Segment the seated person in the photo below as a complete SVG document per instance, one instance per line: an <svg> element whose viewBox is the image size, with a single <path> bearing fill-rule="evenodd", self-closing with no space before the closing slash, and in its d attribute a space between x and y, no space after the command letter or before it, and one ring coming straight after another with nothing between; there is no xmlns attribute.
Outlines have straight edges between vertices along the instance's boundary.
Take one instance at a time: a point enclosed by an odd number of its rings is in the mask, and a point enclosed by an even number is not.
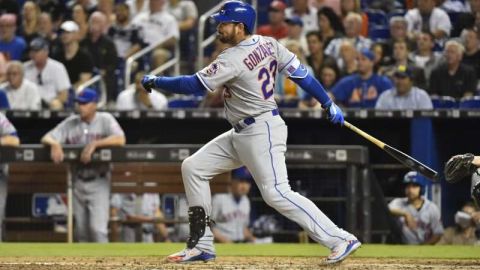
<svg viewBox="0 0 480 270"><path fill-rule="evenodd" d="M135 83L134 87L128 88L118 94L116 105L116 110L165 110L168 106L168 102L165 96L161 93L155 90L153 90L150 94L146 91L144 89L141 83L142 78L146 74L143 72L138 72L135 76Z"/></svg>
<svg viewBox="0 0 480 270"><path fill-rule="evenodd" d="M212 210L211 219L215 221L215 225L211 228L214 235L215 241L222 243L241 242L254 242L255 238L248 227L250 222L250 201L247 195L249 192L253 178L245 167L243 167L233 171L230 192L226 194L216 194L212 199Z"/></svg>
<svg viewBox="0 0 480 270"><path fill-rule="evenodd" d="M477 226L480 222L479 218L475 219L474 216L479 217L480 212L476 211L476 207L473 203L469 202L464 205L460 210L456 212L455 217L455 221L456 225L448 228L445 230L443 236L437 244L469 245L473 245L478 244L478 239L476 236L476 230Z"/></svg>
<svg viewBox="0 0 480 270"><path fill-rule="evenodd" d="M425 195L426 184L417 172L411 171L406 174L403 180L405 187L405 193L406 197L402 198L397 198L391 201L388 206L392 215L398 218L399 225L401 226L403 243L407 244L427 244L431 245L437 243L440 239L444 231L441 221L439 208L432 202L421 195Z"/></svg>
<svg viewBox="0 0 480 270"><path fill-rule="evenodd" d="M4 89L7 96L10 109L17 110L40 110L41 106L41 99L39 91L37 85L30 81L25 78L24 73L24 69L23 64L19 61L10 61L7 66L7 84Z"/></svg>
<svg viewBox="0 0 480 270"><path fill-rule="evenodd" d="M158 233L165 241L169 241L167 229L164 223L154 223L156 220L163 219L163 214L160 209L160 199L158 194L154 193L146 193L142 195L138 195L134 193L120 194L113 194L111 200L111 206L110 215L112 220L117 221L130 221L133 223L127 223L120 226L121 240L124 242L154 242L154 234ZM118 233L118 224L114 224L113 227L114 234Z"/></svg>
<svg viewBox="0 0 480 270"><path fill-rule="evenodd" d="M387 90L380 95L375 106L376 109L391 110L404 110L409 109L413 110L428 109L433 109L432 101L426 91L413 85L413 72L410 67L400 65L393 75L394 79L394 88Z"/></svg>

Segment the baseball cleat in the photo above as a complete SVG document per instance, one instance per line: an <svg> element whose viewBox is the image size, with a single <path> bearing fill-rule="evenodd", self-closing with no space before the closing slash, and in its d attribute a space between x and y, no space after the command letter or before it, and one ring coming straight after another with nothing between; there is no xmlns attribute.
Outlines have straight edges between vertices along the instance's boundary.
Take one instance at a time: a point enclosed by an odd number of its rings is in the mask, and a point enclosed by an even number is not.
<svg viewBox="0 0 480 270"><path fill-rule="evenodd" d="M342 261L356 250L361 246L361 242L355 239L356 240L351 240L343 242L332 249L330 255L326 258L325 263L327 264L331 264L338 263Z"/></svg>
<svg viewBox="0 0 480 270"><path fill-rule="evenodd" d="M192 249L186 248L185 249L179 252L175 253L171 255L166 258L168 262L175 263L183 263L202 262L206 262L215 260L216 256L215 254L208 253L195 248Z"/></svg>

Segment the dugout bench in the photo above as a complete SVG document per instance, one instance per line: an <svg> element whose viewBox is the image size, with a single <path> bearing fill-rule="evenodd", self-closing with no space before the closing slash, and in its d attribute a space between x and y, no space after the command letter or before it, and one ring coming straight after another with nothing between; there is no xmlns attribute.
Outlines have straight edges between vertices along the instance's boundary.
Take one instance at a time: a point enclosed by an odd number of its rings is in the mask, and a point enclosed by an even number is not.
<svg viewBox="0 0 480 270"><path fill-rule="evenodd" d="M195 152L202 145L128 145L124 147L99 149L92 155L92 162L113 162L112 181L112 193L183 193L184 189L181 177L180 166L181 161ZM347 181L346 207L347 211L347 230L362 235L364 241L369 242L371 232L370 181L368 175L368 151L366 147L360 146L312 145L300 146L290 145L286 154L287 166L299 168L333 168L346 169ZM50 149L41 145L23 145L17 148L0 147L0 163L10 163L8 186L8 194L41 192L50 193L62 193L66 191L68 200L67 231L67 242L73 242L72 188L72 180L69 170L69 163L78 161L83 147L77 146L64 146L65 159L63 165L54 165L50 160ZM211 193L226 192L230 181L230 174L226 173L216 177L211 183ZM24 223L43 223L52 221L34 219L30 217L10 218L4 220L9 223L15 222ZM358 226L357 213L361 213L362 226ZM9 240L18 240L15 234ZM175 220L165 222L175 223Z"/></svg>

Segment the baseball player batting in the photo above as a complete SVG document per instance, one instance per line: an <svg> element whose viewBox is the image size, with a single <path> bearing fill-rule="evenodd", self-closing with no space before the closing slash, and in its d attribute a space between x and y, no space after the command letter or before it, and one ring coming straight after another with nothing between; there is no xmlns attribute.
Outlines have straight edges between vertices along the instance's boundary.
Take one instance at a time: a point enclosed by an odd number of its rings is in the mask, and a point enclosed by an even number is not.
<svg viewBox="0 0 480 270"><path fill-rule="evenodd" d="M145 89L159 88L182 94L192 94L223 89L224 93L226 117L233 128L212 140L183 162L182 173L189 209L190 236L187 240L187 246L184 250L166 257L168 261L181 263L197 261L210 261L216 258L210 226L211 204L210 180L214 176L245 165L251 173L266 203L285 216L299 224L316 241L329 248L332 252L326 259L325 263L338 263L362 245L355 236L344 230L339 228L310 200L291 190L288 179L285 158L287 134L287 127L280 116L273 94L275 78L279 72L287 76L321 103L332 123L342 125L344 120L341 109L331 101L322 85L315 79L299 61L296 56L272 38L253 34L256 17L255 10L248 4L236 1L228 1L212 18L218 22L217 31L220 41L233 46L225 50L209 65L194 75L173 77L159 77L148 75L143 78L142 83Z"/></svg>

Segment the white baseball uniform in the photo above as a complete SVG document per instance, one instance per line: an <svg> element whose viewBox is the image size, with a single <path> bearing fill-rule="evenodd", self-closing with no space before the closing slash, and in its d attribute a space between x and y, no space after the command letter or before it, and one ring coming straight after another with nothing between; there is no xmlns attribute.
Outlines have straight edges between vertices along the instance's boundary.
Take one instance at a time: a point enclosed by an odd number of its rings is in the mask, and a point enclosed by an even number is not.
<svg viewBox="0 0 480 270"><path fill-rule="evenodd" d="M241 242L245 240L244 229L249 225L250 219L250 201L246 195L243 196L237 201L231 193L226 194L216 194L212 199L212 210L211 219L215 221L215 228L224 236L230 240L236 242Z"/></svg>
<svg viewBox="0 0 480 270"><path fill-rule="evenodd" d="M287 127L280 116L273 95L275 78L278 72L291 76L300 65L298 58L274 39L257 35L252 35L235 46L225 50L208 66L196 74L203 85L210 90L224 88L226 118L234 128L222 134L208 143L182 163L182 174L189 206L199 206L204 208L207 215L212 215L210 186L209 181L213 176L245 165L251 173L266 203L305 229L313 239L331 249L343 241L356 239L353 235L339 228L308 199L291 190L288 179L285 158L287 134ZM214 252L212 233L208 227L196 246L200 250L210 253Z"/></svg>

